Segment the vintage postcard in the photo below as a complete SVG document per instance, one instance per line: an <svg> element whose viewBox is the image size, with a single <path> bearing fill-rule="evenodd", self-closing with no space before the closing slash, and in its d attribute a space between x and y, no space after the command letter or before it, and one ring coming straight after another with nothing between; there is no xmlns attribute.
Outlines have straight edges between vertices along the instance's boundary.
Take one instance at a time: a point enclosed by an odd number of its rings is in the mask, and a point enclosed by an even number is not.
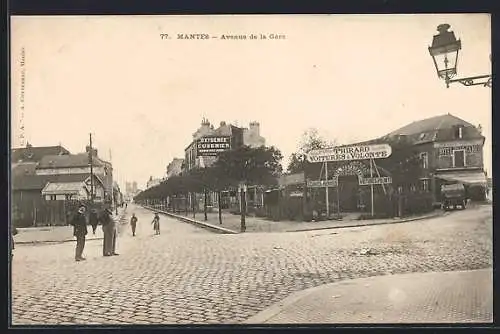
<svg viewBox="0 0 500 334"><path fill-rule="evenodd" d="M163 16L12 16L10 29L11 117L11 325L61 325L334 324L491 323L493 318L492 187L491 17L487 14L388 15L233 15Z"/></svg>

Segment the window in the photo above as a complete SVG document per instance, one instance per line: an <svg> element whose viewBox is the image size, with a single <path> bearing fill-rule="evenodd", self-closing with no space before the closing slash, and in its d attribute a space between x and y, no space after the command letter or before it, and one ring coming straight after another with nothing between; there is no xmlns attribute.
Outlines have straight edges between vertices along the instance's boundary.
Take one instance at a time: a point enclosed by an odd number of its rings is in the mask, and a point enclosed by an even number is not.
<svg viewBox="0 0 500 334"><path fill-rule="evenodd" d="M420 152L421 165L423 169L428 169L428 153L426 152L422 152L421 154Z"/></svg>
<svg viewBox="0 0 500 334"><path fill-rule="evenodd" d="M461 126L456 126L455 129L455 138L458 139L462 139L463 137L463 126L459 125Z"/></svg>
<svg viewBox="0 0 500 334"><path fill-rule="evenodd" d="M56 200L56 195L50 195L49 200L54 201Z"/></svg>
<svg viewBox="0 0 500 334"><path fill-rule="evenodd" d="M455 150L453 156L453 166L457 168L465 167L465 151L463 150Z"/></svg>
<svg viewBox="0 0 500 334"><path fill-rule="evenodd" d="M421 190L421 191L428 192L429 190L429 181L431 180L427 179L421 179L420 182L421 188L420 186Z"/></svg>

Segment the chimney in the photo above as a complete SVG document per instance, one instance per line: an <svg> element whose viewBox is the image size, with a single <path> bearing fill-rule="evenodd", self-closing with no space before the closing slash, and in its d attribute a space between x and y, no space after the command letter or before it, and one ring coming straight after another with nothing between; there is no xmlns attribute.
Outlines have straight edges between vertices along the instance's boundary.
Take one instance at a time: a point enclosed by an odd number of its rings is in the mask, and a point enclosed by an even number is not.
<svg viewBox="0 0 500 334"><path fill-rule="evenodd" d="M210 126L210 122L207 120L209 119L203 118L201 123L202 127L208 127Z"/></svg>
<svg viewBox="0 0 500 334"><path fill-rule="evenodd" d="M93 157L97 157L98 152L97 149L93 148L92 149L92 155ZM86 148L86 153L89 153L90 151L90 146L87 145Z"/></svg>
<svg viewBox="0 0 500 334"><path fill-rule="evenodd" d="M255 121L250 123L250 131L251 133L257 135L255 136L260 136L260 124L257 122Z"/></svg>

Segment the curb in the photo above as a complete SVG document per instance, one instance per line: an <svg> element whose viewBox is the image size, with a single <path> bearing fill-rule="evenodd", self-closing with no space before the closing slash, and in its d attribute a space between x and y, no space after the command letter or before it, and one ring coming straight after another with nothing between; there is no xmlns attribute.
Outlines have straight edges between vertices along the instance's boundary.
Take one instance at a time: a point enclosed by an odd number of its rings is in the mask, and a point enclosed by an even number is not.
<svg viewBox="0 0 500 334"><path fill-rule="evenodd" d="M369 223L353 225L348 225L336 226L316 228L307 229L293 230L288 230L284 232L300 232L313 231L322 230L337 229L348 228L361 227L372 226L385 225L405 223L421 220L428 219L432 219L445 216L451 213L449 212L445 213L440 213L432 215L410 218L402 220L382 222L376 223Z"/></svg>
<svg viewBox="0 0 500 334"><path fill-rule="evenodd" d="M27 245L48 244L54 244L72 242L76 242L76 239L66 239L62 240L55 240L35 241L15 241L14 239L14 245ZM120 215L118 219L117 219L119 224L124 224L123 222L125 219L126 213L124 213ZM101 237L97 237L99 238L86 238L86 242L97 240L102 240L105 238Z"/></svg>
<svg viewBox="0 0 500 334"><path fill-rule="evenodd" d="M482 268L484 269L450 271L430 272L416 272L410 273L394 274L356 278L352 279L342 279L336 282L329 283L306 289L294 292L280 301L275 303L254 315L241 322L241 324L262 324L274 317L290 306L307 296L323 289L327 289L340 284L348 282L361 282L373 279L378 279L389 276L401 276L420 275L451 274L468 272L473 271L485 271L492 270L492 268Z"/></svg>
<svg viewBox="0 0 500 334"><path fill-rule="evenodd" d="M155 211L171 217L181 221L193 224L203 228L208 228L206 229L214 230L219 233L226 234L238 234L240 233L226 228L217 226L199 221L194 219L183 216L180 216L169 212L156 209L145 206L142 206L143 208L151 211Z"/></svg>
<svg viewBox="0 0 500 334"><path fill-rule="evenodd" d="M15 242L15 245L28 245L47 244L54 244L72 242L76 242L76 239L67 239L63 240L57 240L37 241L21 241ZM102 236L98 238L87 239L86 237L86 242L88 242L98 240L103 240Z"/></svg>

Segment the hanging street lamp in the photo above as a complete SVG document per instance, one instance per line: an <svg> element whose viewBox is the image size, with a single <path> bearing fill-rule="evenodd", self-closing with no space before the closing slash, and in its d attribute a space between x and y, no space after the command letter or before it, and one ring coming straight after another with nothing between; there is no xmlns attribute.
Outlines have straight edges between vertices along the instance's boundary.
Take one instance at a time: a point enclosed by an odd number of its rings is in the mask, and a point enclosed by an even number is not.
<svg viewBox="0 0 500 334"><path fill-rule="evenodd" d="M457 74L457 68L458 54L461 47L461 41L456 39L454 32L447 30L451 29L449 24L442 24L437 27L438 34L433 36L432 46L429 47L429 52L433 59L438 77L445 80L446 87L449 88L450 83L459 82L465 86L482 85L485 87L491 87L492 79L492 74L453 79Z"/></svg>

